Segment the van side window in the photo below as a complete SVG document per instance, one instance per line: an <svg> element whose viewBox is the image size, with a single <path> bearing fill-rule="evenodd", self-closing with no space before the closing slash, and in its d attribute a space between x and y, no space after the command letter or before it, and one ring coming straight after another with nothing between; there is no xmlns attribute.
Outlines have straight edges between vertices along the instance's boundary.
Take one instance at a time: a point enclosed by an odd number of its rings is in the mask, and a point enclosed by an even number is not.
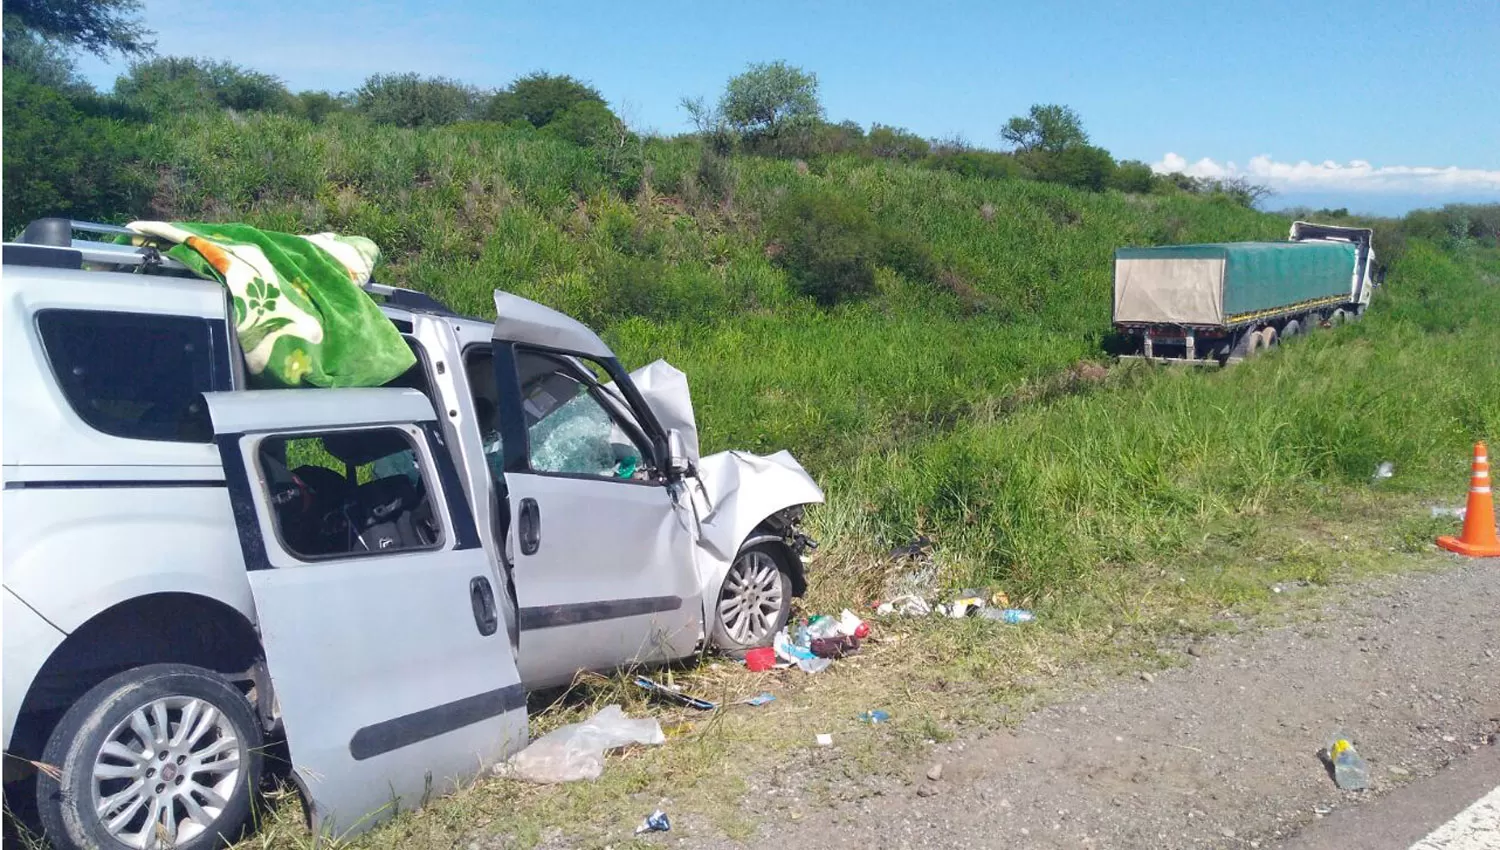
<svg viewBox="0 0 1500 850"><path fill-rule="evenodd" d="M527 432L529 465L534 472L637 481L652 481L648 450L642 445L640 436L622 426L605 401L609 377L603 368L586 360L521 349L517 351L516 366L521 387L523 414Z"/></svg>
<svg viewBox="0 0 1500 850"><path fill-rule="evenodd" d="M213 430L201 393L229 386L216 387L214 350L209 319L136 313L50 309L39 312L36 319L41 340L58 385L75 413L90 427L113 436L134 439L183 442L212 442Z"/></svg>
<svg viewBox="0 0 1500 850"><path fill-rule="evenodd" d="M429 489L430 471L425 469L419 452L407 434L395 427L267 437L259 447L259 464L279 539L290 553L305 560L367 554L382 554L438 548L442 541L442 526Z"/></svg>

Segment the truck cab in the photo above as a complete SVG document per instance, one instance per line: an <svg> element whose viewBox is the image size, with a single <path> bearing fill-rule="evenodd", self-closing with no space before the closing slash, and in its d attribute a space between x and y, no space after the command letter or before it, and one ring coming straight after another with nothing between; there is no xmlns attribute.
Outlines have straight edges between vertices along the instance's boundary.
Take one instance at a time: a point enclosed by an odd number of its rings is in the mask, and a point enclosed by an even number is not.
<svg viewBox="0 0 1500 850"><path fill-rule="evenodd" d="M823 494L789 454L700 456L686 380L660 361L630 374L592 330L544 306L496 291L496 321L460 316L423 293L371 283L365 287L417 354L417 365L385 388L249 390L225 291L148 248L71 238L77 231L113 237L122 229L56 221L4 246L4 713L7 781L33 772L40 818L54 844L83 847L111 840L150 846L155 834L169 834L179 847L207 846L244 828L259 775L261 738L283 736L317 828L346 835L446 787L525 744L525 690L569 682L578 672L682 659L709 645L732 652L771 641L805 584L800 512ZM181 764L167 784L149 757L158 744Z"/></svg>

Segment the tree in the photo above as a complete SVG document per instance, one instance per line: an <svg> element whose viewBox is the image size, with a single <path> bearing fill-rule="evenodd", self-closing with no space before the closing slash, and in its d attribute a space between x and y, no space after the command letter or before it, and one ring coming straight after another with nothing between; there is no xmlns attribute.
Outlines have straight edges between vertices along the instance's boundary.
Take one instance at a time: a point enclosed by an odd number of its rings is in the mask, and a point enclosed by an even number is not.
<svg viewBox="0 0 1500 850"><path fill-rule="evenodd" d="M818 81L815 75L781 61L767 63L753 63L742 73L730 79L718 104L718 113L731 128L743 134L776 137L789 126L821 119L823 110L818 98Z"/></svg>
<svg viewBox="0 0 1500 850"><path fill-rule="evenodd" d="M3 218L12 233L34 218L57 215L93 220L110 220L140 211L150 196L153 183L140 164L146 152L140 125L83 112L72 100L54 88L32 81L25 72L10 70L4 74L5 137L3 172L4 191Z"/></svg>
<svg viewBox="0 0 1500 850"><path fill-rule="evenodd" d="M373 121L407 128L451 124L474 117L480 96L475 88L444 77L424 77L415 73L372 75L354 94L354 108Z"/></svg>
<svg viewBox="0 0 1500 850"><path fill-rule="evenodd" d="M162 115L208 108L228 108L240 111L295 111L294 99L280 79L226 62L185 57L163 57L132 63L127 74L117 78L114 94L126 103L153 115Z"/></svg>
<svg viewBox="0 0 1500 850"><path fill-rule="evenodd" d="M1028 115L1012 117L1000 130L1001 137L1017 151L1026 152L1037 150L1052 152L1058 152L1075 145L1086 145L1089 141L1078 114L1067 106L1052 104L1035 104L1030 109Z"/></svg>
<svg viewBox="0 0 1500 850"><path fill-rule="evenodd" d="M584 103L594 103L609 113L606 101L596 89L570 76L537 72L517 79L506 89L495 94L485 111L485 119L505 123L523 120L538 128L546 126L568 111ZM594 109L591 114L598 116L598 110Z"/></svg>
<svg viewBox="0 0 1500 850"><path fill-rule="evenodd" d="M141 9L141 0L6 0L4 7L5 29L5 64L11 64L10 40L12 32L18 27L45 39L65 46L80 48L102 57L114 52L130 55L145 55L152 51L151 31L147 30L138 19Z"/></svg>

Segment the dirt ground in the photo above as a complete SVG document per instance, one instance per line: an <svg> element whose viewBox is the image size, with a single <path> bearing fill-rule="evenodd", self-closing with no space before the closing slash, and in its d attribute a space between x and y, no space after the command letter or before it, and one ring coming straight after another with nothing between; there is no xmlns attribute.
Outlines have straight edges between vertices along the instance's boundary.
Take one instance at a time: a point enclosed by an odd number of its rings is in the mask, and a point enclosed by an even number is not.
<svg viewBox="0 0 1500 850"><path fill-rule="evenodd" d="M1430 775L1496 742L1500 721L1500 563L1492 559L1354 586L1291 624L1181 644L1182 666L1153 673L1144 671L1038 711L1010 732L936 745L929 759L911 765L905 778L864 777L839 760L837 745L801 769L752 779L746 809L763 812L755 838L742 843L673 831L652 841L698 847L920 848L933 847L1273 847L1339 808L1380 805L1382 793ZM1372 788L1365 792L1340 792L1317 755L1334 734L1343 732L1371 764Z"/></svg>

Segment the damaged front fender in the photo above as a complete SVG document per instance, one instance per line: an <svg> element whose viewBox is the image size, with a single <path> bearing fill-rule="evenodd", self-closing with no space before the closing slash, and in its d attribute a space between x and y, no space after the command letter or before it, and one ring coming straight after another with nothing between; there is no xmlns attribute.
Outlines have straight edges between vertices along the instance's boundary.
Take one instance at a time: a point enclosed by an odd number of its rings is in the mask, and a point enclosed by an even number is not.
<svg viewBox="0 0 1500 850"><path fill-rule="evenodd" d="M791 508L825 502L824 493L814 480L789 453L784 451L768 456L730 450L703 458L698 463L697 486L691 489L699 527L697 560L705 622L711 622L721 586L736 555L745 542L758 530L785 539L796 531L790 528L766 527L779 515Z"/></svg>

